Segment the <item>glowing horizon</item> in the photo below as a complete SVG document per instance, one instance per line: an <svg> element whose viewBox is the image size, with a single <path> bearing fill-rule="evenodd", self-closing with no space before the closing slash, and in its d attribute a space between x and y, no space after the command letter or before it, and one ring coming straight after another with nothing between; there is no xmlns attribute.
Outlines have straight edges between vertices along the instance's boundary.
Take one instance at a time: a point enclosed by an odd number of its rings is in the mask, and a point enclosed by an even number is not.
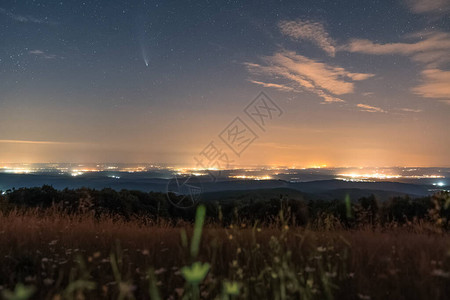
<svg viewBox="0 0 450 300"><path fill-rule="evenodd" d="M308 1L301 5L294 1L283 3L268 0L258 4L252 2L202 3L196 11L187 3L169 2L155 6L148 2L131 3L100 1L84 4L82 13L76 3L7 3L0 5L0 23L4 45L0 54L0 161L21 163L56 162L84 163L106 161L119 163L158 162L177 166L196 167L199 156L211 142L218 148L216 160L226 154L228 166L294 166L298 168L321 167L380 167L384 166L443 167L450 166L450 135L448 131L450 107L450 33L445 2L440 2L431 10L416 9L412 1L375 2L369 6L361 1L338 2ZM244 128L249 135L236 137Z"/></svg>

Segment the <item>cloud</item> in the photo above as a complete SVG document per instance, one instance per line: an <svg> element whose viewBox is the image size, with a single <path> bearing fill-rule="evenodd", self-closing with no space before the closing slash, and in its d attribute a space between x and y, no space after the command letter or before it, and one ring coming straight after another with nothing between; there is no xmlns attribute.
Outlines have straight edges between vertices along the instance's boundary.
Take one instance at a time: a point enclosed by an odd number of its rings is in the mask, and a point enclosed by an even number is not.
<svg viewBox="0 0 450 300"><path fill-rule="evenodd" d="M31 50L30 49L29 54L40 55L44 54L44 51L40 50Z"/></svg>
<svg viewBox="0 0 450 300"><path fill-rule="evenodd" d="M0 143L17 144L36 144L55 145L68 145L75 144L77 143L65 142L47 141L42 141L24 140L1 140L0 138Z"/></svg>
<svg viewBox="0 0 450 300"><path fill-rule="evenodd" d="M395 54L407 56L424 67L420 74L422 78L422 83L410 89L415 94L423 97L444 100L450 99L450 72L440 69L450 62L450 33L433 31L435 32L419 32L410 35L406 37L415 41L408 43L389 43L383 44L377 43L367 40L353 40L348 44L340 47L339 50L360 53L376 55L391 55Z"/></svg>
<svg viewBox="0 0 450 300"><path fill-rule="evenodd" d="M32 55L34 55L41 58L48 59L53 59L57 58L57 56L53 54L49 54L44 51L36 49L37 50L30 50L28 53Z"/></svg>
<svg viewBox="0 0 450 300"><path fill-rule="evenodd" d="M440 99L447 103L450 101L450 71L445 71L437 69L426 69L421 72L422 78L422 84L419 85L411 89L413 92L426 98Z"/></svg>
<svg viewBox="0 0 450 300"><path fill-rule="evenodd" d="M434 13L441 14L446 12L450 10L450 0L406 0L406 5L410 8L412 12L419 14L430 13Z"/></svg>
<svg viewBox="0 0 450 300"><path fill-rule="evenodd" d="M450 33L442 32L419 32L408 36L411 39L415 39L415 42L405 43L401 42L397 43L387 43L383 44L379 43L375 43L369 40L359 39L353 39L347 44L339 47L339 50L357 53L362 53L376 55L385 55L394 54L410 56L415 61L431 66L439 65L450 61Z"/></svg>
<svg viewBox="0 0 450 300"><path fill-rule="evenodd" d="M361 111L375 113L386 113L386 111L378 107L373 106L364 104L357 104L357 107L360 108Z"/></svg>
<svg viewBox="0 0 450 300"><path fill-rule="evenodd" d="M248 80L251 82L260 85L264 87L273 88L284 91L294 91L294 88L284 85L280 84L270 83L266 83L254 80Z"/></svg>
<svg viewBox="0 0 450 300"><path fill-rule="evenodd" d="M402 108L398 109L404 112L408 112L415 113L423 112L422 111L421 109Z"/></svg>
<svg viewBox="0 0 450 300"><path fill-rule="evenodd" d="M317 22L297 20L295 21L280 21L279 26L281 33L290 37L297 40L309 40L324 51L329 55L333 57L335 56L336 49L335 48L335 42L329 35L322 24Z"/></svg>
<svg viewBox="0 0 450 300"><path fill-rule="evenodd" d="M271 86L280 89L281 85L284 89L301 90L305 90L314 93L320 97L326 102L341 102L345 101L336 96L352 93L354 92L354 81L360 81L374 76L373 74L357 73L350 72L341 67L332 66L327 64L295 53L295 52L283 50L274 54L275 55L262 58L264 64L246 63L245 65L253 77L258 77L271 78L271 82L276 81L276 86L273 86L274 83L266 83L264 79L257 80L253 78L250 80L260 85Z"/></svg>
<svg viewBox="0 0 450 300"><path fill-rule="evenodd" d="M47 18L42 19L27 15L21 15L13 13L5 9L1 8L0 9L0 14L6 16L15 21L23 23L30 23L45 24L56 25L57 23L49 21Z"/></svg>

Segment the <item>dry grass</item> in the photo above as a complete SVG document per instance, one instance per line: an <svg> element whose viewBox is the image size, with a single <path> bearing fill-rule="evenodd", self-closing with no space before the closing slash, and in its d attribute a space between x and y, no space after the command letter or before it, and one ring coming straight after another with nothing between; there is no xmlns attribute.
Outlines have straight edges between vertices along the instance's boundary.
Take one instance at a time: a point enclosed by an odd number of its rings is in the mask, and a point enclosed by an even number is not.
<svg viewBox="0 0 450 300"><path fill-rule="evenodd" d="M363 228L351 231L338 229L332 231L302 228L286 228L278 226L267 226L248 228L236 225L226 228L213 225L205 225L198 260L212 265L209 273L200 286L201 298L210 299L230 299L223 292L223 285L226 280L236 283L240 286L238 299L448 299L450 292L450 237L448 233L432 230L423 225L398 228ZM13 289L18 282L36 286L35 299L72 299L127 298L150 299L148 270L152 268L161 299L180 299L188 296L189 287L179 272L181 268L192 263L193 259L180 233L185 229L189 238L192 234L192 226L188 224L170 225L164 221L151 225L143 225L139 221L127 222L109 219L95 220L88 216L70 216L50 211L43 213L14 211L7 215L0 215L0 289ZM68 288L72 282L85 282L72 293L68 293ZM120 279L114 275L112 261L117 262ZM87 282L95 283L95 288L90 291Z"/></svg>

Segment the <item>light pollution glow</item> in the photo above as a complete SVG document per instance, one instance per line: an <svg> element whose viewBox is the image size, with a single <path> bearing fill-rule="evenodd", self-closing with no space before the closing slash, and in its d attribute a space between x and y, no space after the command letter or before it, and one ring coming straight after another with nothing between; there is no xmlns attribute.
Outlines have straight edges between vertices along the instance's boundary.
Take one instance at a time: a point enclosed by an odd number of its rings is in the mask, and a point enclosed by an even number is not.
<svg viewBox="0 0 450 300"><path fill-rule="evenodd" d="M72 162L77 163L102 162L128 163L157 162L175 166L194 167L193 158L237 116L242 116L259 137L240 155L231 157L237 167L256 165L289 166L377 167L386 166L450 167L449 105L450 101L449 69L450 37L448 22L448 0L349 1L199 1L194 7L190 1L114 1L92 1L46 1L2 1L1 30L2 48L0 52L0 163ZM244 109L263 90L285 113L262 130L245 116ZM15 15L35 19L52 20L38 23L27 22ZM414 9L416 3L434 4L425 10ZM221 147L233 156L233 152L222 143ZM14 171L25 173L27 169Z"/></svg>
<svg viewBox="0 0 450 300"><path fill-rule="evenodd" d="M63 166L56 164L40 164L40 166L35 166L27 164L6 164L0 167L0 172L14 174L28 174L57 171L60 174L67 174L75 177L90 173L109 171L128 173L134 173L147 172L153 170L166 170L178 175L185 176L208 176L210 171L219 171L217 168L206 169L198 168L191 168L164 167L154 164L149 165L121 166L106 164L97 164L93 166L89 166L80 164L72 167ZM346 173L335 173L335 179L347 181L363 182L384 181L404 179L442 179L446 177L441 174L429 174L430 171L423 171L429 173L417 174L421 170L417 168L399 168L403 173L416 172L415 175L400 174L393 170L389 171L389 169L381 172L377 170L370 171L359 167L357 171L353 171ZM284 166L272 166L268 167L254 167L230 169L221 171L230 171L225 176L230 179L249 180L270 180L279 178L280 175L298 175L298 170L312 174L322 169L328 174L333 174L333 168L325 168L322 166L316 166L313 168L291 169ZM441 187L446 185L444 181L433 182L433 185ZM116 174L109 174L108 177L116 179L122 178ZM291 181L301 179L296 177L291 177Z"/></svg>

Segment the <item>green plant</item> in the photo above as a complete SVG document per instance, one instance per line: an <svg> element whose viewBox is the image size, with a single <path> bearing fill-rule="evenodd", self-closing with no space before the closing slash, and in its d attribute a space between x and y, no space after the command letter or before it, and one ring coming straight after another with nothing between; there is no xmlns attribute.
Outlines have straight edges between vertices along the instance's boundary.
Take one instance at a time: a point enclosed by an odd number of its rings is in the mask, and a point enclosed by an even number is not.
<svg viewBox="0 0 450 300"><path fill-rule="evenodd" d="M2 292L2 295L5 300L29 300L36 290L37 289L33 286L26 286L21 283L18 283L15 287L14 291L6 290Z"/></svg>
<svg viewBox="0 0 450 300"><path fill-rule="evenodd" d="M91 281L91 277L88 271L85 263L82 257L79 254L75 259L75 260L79 268L72 268L70 273L69 280L69 284L66 288L63 293L63 297L70 300L75 299L83 299L84 291L94 290L96 287L96 282ZM80 275L78 279L74 278L79 271Z"/></svg>

